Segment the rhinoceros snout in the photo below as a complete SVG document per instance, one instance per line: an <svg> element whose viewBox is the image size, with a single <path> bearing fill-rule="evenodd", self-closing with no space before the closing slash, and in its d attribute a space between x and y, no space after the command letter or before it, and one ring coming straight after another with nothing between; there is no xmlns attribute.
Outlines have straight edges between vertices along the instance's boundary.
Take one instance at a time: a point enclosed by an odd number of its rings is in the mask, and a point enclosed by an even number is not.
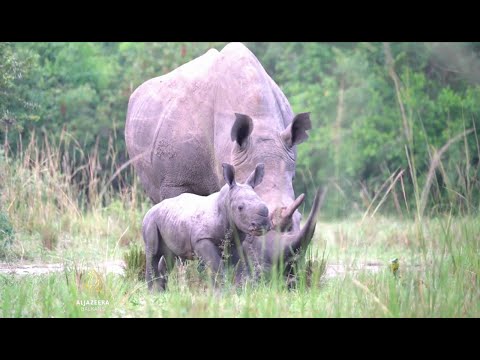
<svg viewBox="0 0 480 360"><path fill-rule="evenodd" d="M269 215L262 217L262 219L258 221L255 221L250 224L249 231L251 235L258 236L262 235L265 233L271 230L272 224L268 216Z"/></svg>
<svg viewBox="0 0 480 360"><path fill-rule="evenodd" d="M257 210L257 214L263 217L268 217L269 211L268 212L268 207L264 205L260 207Z"/></svg>

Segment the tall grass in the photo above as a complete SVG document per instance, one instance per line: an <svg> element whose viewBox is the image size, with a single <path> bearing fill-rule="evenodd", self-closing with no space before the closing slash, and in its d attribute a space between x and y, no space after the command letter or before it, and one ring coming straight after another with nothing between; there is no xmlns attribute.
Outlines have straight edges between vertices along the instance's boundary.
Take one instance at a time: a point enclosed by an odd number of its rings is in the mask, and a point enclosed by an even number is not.
<svg viewBox="0 0 480 360"><path fill-rule="evenodd" d="M77 140L73 139L67 131L62 131L57 141L53 140L45 133L38 135L34 131L25 145L21 137L17 143L16 157L10 156L8 151L4 152L2 162L1 207L11 220L13 226L19 233L15 240L15 254L22 259L31 259L39 256L46 261L45 255L55 249L69 248L73 238L80 236L86 242L96 246L105 238L105 242L100 248L110 245L112 250L118 245L126 245L138 239L141 213L148 204L130 167L124 167L123 171L117 171L119 167L116 161L117 153L114 140L110 137L107 155L102 164L110 164L110 169L101 169L98 148L98 140L91 152L86 152ZM126 175L133 178L131 185L126 182Z"/></svg>
<svg viewBox="0 0 480 360"><path fill-rule="evenodd" d="M60 262L65 264L65 272L38 276L0 275L0 317L259 317L480 317L480 290L479 286L480 258L480 220L472 199L479 176L470 167L458 170L465 176L463 184L445 183L452 195L450 206L458 206L460 197L469 210L464 212L447 212L431 218L424 213L425 196L433 202L431 189L438 185L431 174L442 168L442 152L432 152L431 171L421 177L415 173L415 152L406 144L406 153L410 166L392 173L374 198L366 202L362 212L356 217L338 222L318 222L315 238L304 262L299 263L293 277L286 282L281 270L256 282L248 281L238 288L227 282L221 290L214 289L196 261L178 263L170 275L167 291L161 294L150 294L142 277L144 263L140 228L142 218L150 205L133 175L131 185L127 180L132 167L117 165L118 152L112 137L106 161L100 161L98 143L88 152L64 130L58 140L53 140L45 134L34 134L26 141L18 140L17 158L4 151L0 160L1 196L0 211L11 226L9 237L11 243L0 261L19 263L27 261ZM97 269L100 262L111 259L124 259L129 266L124 277ZM382 216L384 203L397 196L399 216L395 218ZM405 174L409 174L415 190L415 208L409 208L404 182L409 181ZM399 278L394 277L388 266L389 258L400 258ZM91 299L108 301L108 305L84 307L77 302ZM345 270L334 276L329 275L334 265L341 265ZM364 265L375 264L377 272L366 271ZM457 143L474 134L466 133L458 137ZM102 169L100 164L110 164L109 169Z"/></svg>
<svg viewBox="0 0 480 360"><path fill-rule="evenodd" d="M211 287L207 277L197 268L197 262L178 263L170 276L167 291L159 294L148 293L145 282L138 279L71 267L61 273L39 276L12 276L0 275L0 288L2 292L0 303L0 316L9 317L47 316L64 317L476 317L480 316L479 298L480 292L478 276L480 269L478 254L480 223L471 218L446 217L424 221L425 241L430 247L425 260L417 253L422 248L416 241L416 225L410 221L395 223L391 219L379 218L359 226L359 222L321 224L323 240L317 235L309 259L323 259L321 244L327 243L325 257L328 265L341 262L351 269L334 277L326 277L319 263L313 265L309 282L306 272L298 272L296 286L290 288L274 274L268 281L247 282L239 288L226 284L220 291ZM84 310L76 301L89 299L108 300L108 306L94 306ZM375 260L381 264L375 273L355 269L360 262ZM399 277L394 277L388 266L388 259L393 256L400 257ZM345 249L338 243L337 231L343 231L343 239L349 246Z"/></svg>

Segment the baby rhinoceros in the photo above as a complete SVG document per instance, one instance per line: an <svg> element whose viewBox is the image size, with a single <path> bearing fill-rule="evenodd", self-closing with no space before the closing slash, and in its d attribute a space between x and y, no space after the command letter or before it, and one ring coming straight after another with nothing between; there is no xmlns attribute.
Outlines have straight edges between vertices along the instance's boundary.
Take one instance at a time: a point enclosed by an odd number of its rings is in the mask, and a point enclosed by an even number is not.
<svg viewBox="0 0 480 360"><path fill-rule="evenodd" d="M226 183L219 191L208 196L201 196L189 193L185 193L173 198L166 199L151 208L144 217L142 231L146 249L146 279L150 290L154 288L160 291L165 289L167 278L167 262L169 271L173 265L175 257L183 259L192 259L199 256L215 274L223 271L220 250L219 246L228 232L233 231L238 237L241 243L247 234L259 236L270 230L271 225L267 206L255 192L253 188L261 183L264 175L264 163L258 164L244 184L236 184L234 166L223 163L223 173Z"/></svg>

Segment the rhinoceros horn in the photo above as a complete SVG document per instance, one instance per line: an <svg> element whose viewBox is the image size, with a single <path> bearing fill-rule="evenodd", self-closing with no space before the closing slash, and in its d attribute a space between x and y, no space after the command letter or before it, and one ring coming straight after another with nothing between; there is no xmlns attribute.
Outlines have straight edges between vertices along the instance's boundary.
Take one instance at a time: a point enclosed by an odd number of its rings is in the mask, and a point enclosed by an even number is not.
<svg viewBox="0 0 480 360"><path fill-rule="evenodd" d="M282 232L289 231L292 226L292 217L294 213L302 203L304 199L305 195L302 193L298 198L287 207L281 208L271 214L271 221L274 228L278 231Z"/></svg>
<svg viewBox="0 0 480 360"><path fill-rule="evenodd" d="M272 264L278 261L282 258L285 263L289 262L299 251L306 250L312 239L316 228L316 220L320 206L323 201L326 191L321 192L319 188L316 193L310 213L303 227L299 232L294 232L279 234L272 231L267 233L266 246L268 260Z"/></svg>
<svg viewBox="0 0 480 360"><path fill-rule="evenodd" d="M284 254L288 257L302 249L306 249L310 243L313 237L315 231L316 225L316 220L320 206L323 201L326 191L321 192L319 188L316 193L310 213L303 227L300 232L292 235L287 234L281 237L285 237L282 242L284 245Z"/></svg>
<svg viewBox="0 0 480 360"><path fill-rule="evenodd" d="M322 193L319 188L316 193L310 213L303 227L300 231L283 233L273 230L270 231L262 237L249 236L243 244L244 251L248 262L264 271L268 270L275 263L281 263L285 264L295 261L295 256L300 252L306 250L313 237L316 225L316 220L320 207L323 202L324 197L326 193L326 188ZM297 199L301 203L305 196L301 196Z"/></svg>

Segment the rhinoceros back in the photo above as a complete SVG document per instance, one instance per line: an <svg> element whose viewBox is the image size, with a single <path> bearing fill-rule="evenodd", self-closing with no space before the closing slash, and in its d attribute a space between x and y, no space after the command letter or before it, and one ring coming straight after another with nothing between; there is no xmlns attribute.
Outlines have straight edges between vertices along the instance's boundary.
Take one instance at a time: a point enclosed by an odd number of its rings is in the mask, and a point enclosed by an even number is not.
<svg viewBox="0 0 480 360"><path fill-rule="evenodd" d="M156 203L184 192L191 192L201 195L207 195L220 189L214 168L214 159L212 142L213 136L213 112L214 82L212 69L219 52L213 49L203 55L181 66L168 74L148 80L136 89L129 99L125 132L127 149L147 195Z"/></svg>
<svg viewBox="0 0 480 360"><path fill-rule="evenodd" d="M167 74L147 81L138 87L130 97L125 132L127 149L146 192L154 203L187 192L203 195L208 195L219 190L224 183L221 164L225 162L230 163L231 152L234 145L231 139L230 132L235 119L235 113L242 113L251 116L254 122L254 132L277 133L286 128L293 118L292 110L284 94L266 72L255 56L244 45L237 43L230 43L220 52L213 49ZM253 169L246 169L244 173L251 173Z"/></svg>

